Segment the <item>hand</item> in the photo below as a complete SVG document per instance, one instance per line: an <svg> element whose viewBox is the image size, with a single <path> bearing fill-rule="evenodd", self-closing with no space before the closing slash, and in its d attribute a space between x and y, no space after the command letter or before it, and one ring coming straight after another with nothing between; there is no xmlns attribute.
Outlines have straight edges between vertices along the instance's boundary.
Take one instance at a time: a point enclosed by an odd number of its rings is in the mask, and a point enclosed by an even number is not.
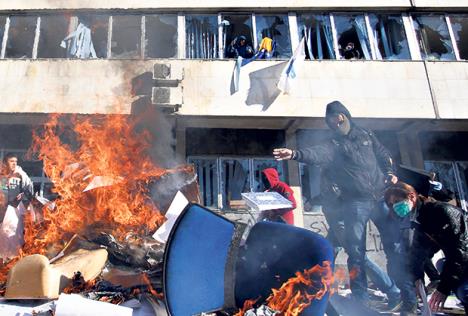
<svg viewBox="0 0 468 316"><path fill-rule="evenodd" d="M23 198L24 194L25 193L21 193L16 196L16 200L19 201Z"/></svg>
<svg viewBox="0 0 468 316"><path fill-rule="evenodd" d="M448 296L436 290L432 295L429 301L429 306L431 309L432 310L437 312L438 311L443 307L445 302Z"/></svg>
<svg viewBox="0 0 468 316"><path fill-rule="evenodd" d="M294 152L290 149L286 148L278 148L273 150L273 155L275 159L275 160L279 161L284 160L288 160L292 159L293 153Z"/></svg>
<svg viewBox="0 0 468 316"><path fill-rule="evenodd" d="M392 184L396 184L398 181L398 177L392 174L389 174L386 179L385 182L387 184L391 183Z"/></svg>

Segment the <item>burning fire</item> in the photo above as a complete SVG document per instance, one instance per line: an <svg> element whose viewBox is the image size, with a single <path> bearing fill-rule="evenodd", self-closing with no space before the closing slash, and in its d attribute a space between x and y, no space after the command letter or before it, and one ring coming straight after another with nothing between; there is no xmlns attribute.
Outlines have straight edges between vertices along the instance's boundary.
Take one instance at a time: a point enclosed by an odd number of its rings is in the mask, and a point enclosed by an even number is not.
<svg viewBox="0 0 468 316"><path fill-rule="evenodd" d="M135 131L136 122L125 116L95 116L82 119L75 116L72 120L73 133L69 132L70 125L61 124L61 116L53 115L45 125L43 131L34 133L31 151L43 161L45 172L54 185L54 191L58 196L53 209L44 206L43 222L37 223L27 216L25 220L24 245L18 258L12 260L0 270L0 281L5 281L7 270L21 257L32 254L40 254L51 255L59 249L75 234L86 236L90 233L104 231L123 241L129 234L147 235L155 231L165 219L160 213L150 197L148 186L149 182L171 171L155 166L147 152L151 143L149 133ZM62 139L72 133L66 144Z"/></svg>
<svg viewBox="0 0 468 316"><path fill-rule="evenodd" d="M334 277L330 261L324 261L322 265L317 265L307 270L296 272L295 276L286 281L279 289L272 289L272 294L266 299L266 305L272 309L280 312L280 315L289 316L297 316L315 300L319 300L323 298L328 291L331 295L334 291L332 287L334 281ZM255 304L256 300L249 300L244 303L244 307L235 316L241 316Z"/></svg>

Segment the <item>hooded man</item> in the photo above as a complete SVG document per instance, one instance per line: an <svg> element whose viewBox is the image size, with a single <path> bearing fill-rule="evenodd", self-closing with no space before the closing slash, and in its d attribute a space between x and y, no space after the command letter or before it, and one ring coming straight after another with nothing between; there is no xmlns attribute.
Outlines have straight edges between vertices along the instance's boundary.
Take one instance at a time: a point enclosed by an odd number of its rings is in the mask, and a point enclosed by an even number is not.
<svg viewBox="0 0 468 316"><path fill-rule="evenodd" d="M274 168L267 168L262 171L262 181L265 187L267 192L272 191L276 192L280 194L287 199L292 203L292 208L288 209L270 210L265 212L264 217L268 220L278 222L284 222L291 225L294 225L294 220L293 211L296 207L296 202L293 194L293 190L284 182L280 181L278 171Z"/></svg>
<svg viewBox="0 0 468 316"><path fill-rule="evenodd" d="M350 280L351 289L354 298L368 304L366 265L366 227L371 215L378 206L378 202L382 199L386 181L396 183L397 179L394 173L393 161L389 153L372 132L354 124L350 112L339 100L327 104L325 121L334 134L333 138L323 144L299 150L293 150L286 148L274 149L273 154L276 160L295 160L313 165L324 165L328 167L331 179L339 189L342 202L346 240L345 249L348 254L348 270L356 276Z"/></svg>
<svg viewBox="0 0 468 316"><path fill-rule="evenodd" d="M245 36L241 35L241 36L235 38L229 46L226 53L226 57L229 58L236 58L240 57L245 58L249 58L253 57L254 53L254 52L253 48L249 45L247 43L247 39Z"/></svg>
<svg viewBox="0 0 468 316"><path fill-rule="evenodd" d="M2 168L0 177L1 183L1 187L4 199L3 205L0 216L0 221L3 220L4 213L7 205L17 207L21 201L30 201L33 195L33 183L26 173L17 163L18 159L16 155L12 153L8 153L4 158L4 164Z"/></svg>

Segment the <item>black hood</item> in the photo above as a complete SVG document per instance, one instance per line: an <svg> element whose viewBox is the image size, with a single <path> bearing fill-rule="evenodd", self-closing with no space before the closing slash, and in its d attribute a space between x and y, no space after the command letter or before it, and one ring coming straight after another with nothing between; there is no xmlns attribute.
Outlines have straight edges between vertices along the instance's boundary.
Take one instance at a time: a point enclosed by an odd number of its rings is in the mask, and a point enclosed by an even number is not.
<svg viewBox="0 0 468 316"><path fill-rule="evenodd" d="M326 109L326 117L327 118L332 115L333 114L341 113L345 115L349 120L351 123L352 125L352 117L348 109L339 101L334 101L330 103L328 103ZM328 121L326 118L326 121L329 126Z"/></svg>

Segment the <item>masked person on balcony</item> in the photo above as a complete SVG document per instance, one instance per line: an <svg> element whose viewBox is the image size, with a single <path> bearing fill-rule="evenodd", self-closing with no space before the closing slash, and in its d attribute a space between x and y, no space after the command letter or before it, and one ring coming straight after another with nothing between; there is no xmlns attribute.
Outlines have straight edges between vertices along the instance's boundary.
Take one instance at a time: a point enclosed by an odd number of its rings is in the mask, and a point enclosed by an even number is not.
<svg viewBox="0 0 468 316"><path fill-rule="evenodd" d="M419 195L413 187L400 181L386 190L385 200L388 205L401 220L403 224L401 235L402 252L400 270L406 274L401 277L416 282L424 282L424 262L432 256L435 251L442 250L445 255L445 262L440 277L440 282L429 300L429 305L433 311L439 310L444 304L448 295L453 290L465 308L465 313L468 313L468 238L467 215L463 210L446 202L442 202ZM411 313L406 315L416 315L416 301L414 297Z"/></svg>
<svg viewBox="0 0 468 316"><path fill-rule="evenodd" d="M228 58L236 58L240 57L245 58L249 58L253 57L254 53L254 52L253 48L249 45L247 44L246 40L247 40L245 36L241 35L241 36L234 38L234 39L228 47L227 49L226 56Z"/></svg>
<svg viewBox="0 0 468 316"><path fill-rule="evenodd" d="M0 217L0 221L3 221L7 205L17 207L21 201L26 203L30 201L33 195L33 183L26 173L17 163L19 158L14 153L9 153L5 155L1 171L0 178L1 187L3 195L4 204L1 210Z"/></svg>
<svg viewBox="0 0 468 316"><path fill-rule="evenodd" d="M328 104L326 110L326 123L335 133L334 137L322 144L301 150L294 150L286 148L274 149L273 154L276 160L287 160L291 159L310 164L321 165L328 165L331 169L331 177L340 189L342 202L346 242L344 246L348 256L348 270L356 275L350 282L353 298L364 303L368 303L366 264L366 226L373 212L379 211L377 202L382 199L386 181L396 183L397 179L394 173L393 161L388 151L380 143L372 132L356 125L353 121L350 113L346 107L337 100Z"/></svg>
<svg viewBox="0 0 468 316"><path fill-rule="evenodd" d="M280 181L278 171L274 168L267 168L262 171L262 182L267 192L276 192L280 194L287 199L292 203L292 208L288 209L273 210L263 211L262 218L270 221L286 223L294 226L294 220L293 211L296 207L296 203L293 191L287 183Z"/></svg>

